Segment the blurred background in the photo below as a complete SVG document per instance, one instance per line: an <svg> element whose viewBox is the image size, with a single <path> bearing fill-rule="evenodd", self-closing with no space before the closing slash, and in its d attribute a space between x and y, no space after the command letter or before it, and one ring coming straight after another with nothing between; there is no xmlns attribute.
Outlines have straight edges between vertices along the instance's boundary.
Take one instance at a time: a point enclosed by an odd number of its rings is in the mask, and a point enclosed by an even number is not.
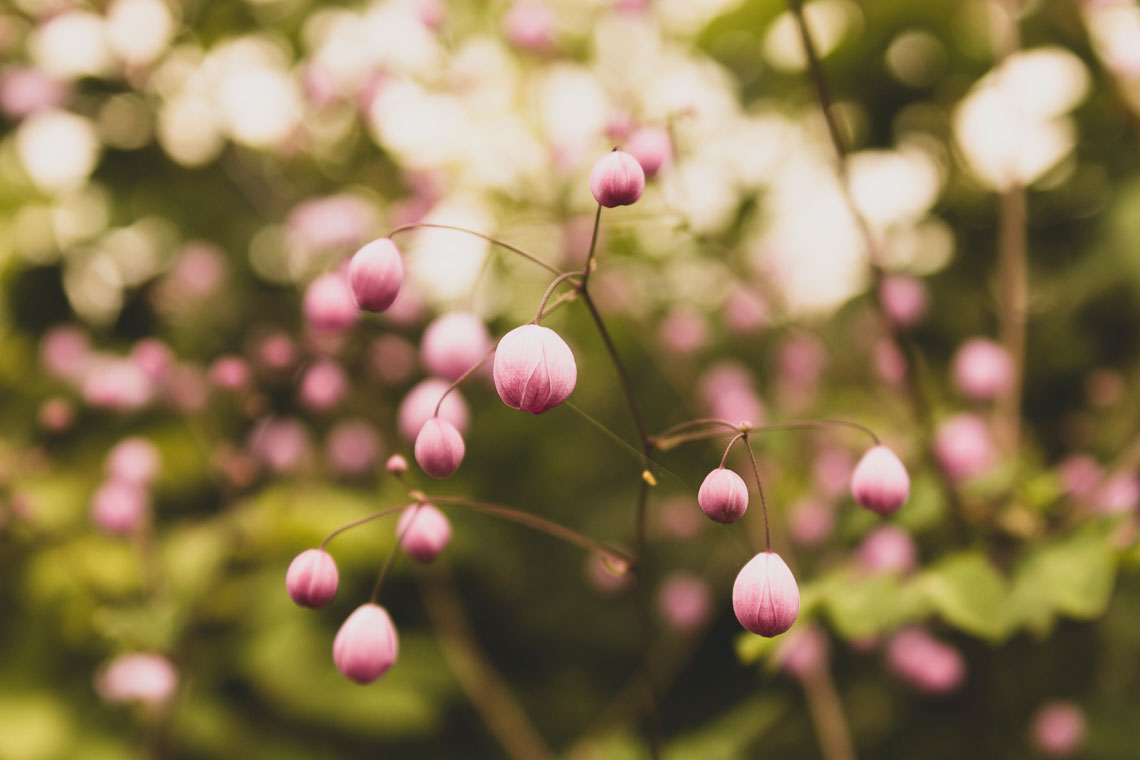
<svg viewBox="0 0 1140 760"><path fill-rule="evenodd" d="M566 271L585 263L595 208L587 178L595 160L620 145L641 161L649 180L638 203L602 213L593 288L652 433L700 416L764 422L843 418L870 427L909 467L911 500L888 520L854 504L848 478L870 439L848 428L754 433L775 546L796 573L803 604L794 629L771 641L744 632L731 611L732 580L764 543L758 508L731 527L708 522L696 506L697 487L723 454L723 438L655 453L642 583L667 758L1140 757L1140 597L1137 510L1140 500L1140 227L1140 5L1133 1L813 0L803 9L835 102L830 114L849 155L838 165L793 14L777 0L385 0L344 4L299 0L6 0L0 18L0 758L472 758L632 760L651 757L633 579L577 547L484 515L448 509L454 537L434 564L397 558L380 594L400 633L399 662L377 683L358 687L336 671L330 649L340 623L365 600L396 539L393 516L362 525L328 544L341 572L338 596L321 611L293 606L283 583L290 560L342 524L411 499L383 465L392 453L411 457L411 440L455 371L447 357L478 357L505 332L532 319L551 274L478 237L432 227L397 234L408 276L397 304L380 316L343 309L342 266L361 245L406 224L456 225L499 237ZM537 417L504 407L481 372L449 399L468 452L454 477L435 483L411 463L412 487L529 511L615 547L633 547L641 464L636 432L609 357L581 302L569 302L543 321L573 348L579 378L570 402ZM435 344L424 335L439 317L455 313ZM748 456L736 448L727 465L748 476Z"/></svg>

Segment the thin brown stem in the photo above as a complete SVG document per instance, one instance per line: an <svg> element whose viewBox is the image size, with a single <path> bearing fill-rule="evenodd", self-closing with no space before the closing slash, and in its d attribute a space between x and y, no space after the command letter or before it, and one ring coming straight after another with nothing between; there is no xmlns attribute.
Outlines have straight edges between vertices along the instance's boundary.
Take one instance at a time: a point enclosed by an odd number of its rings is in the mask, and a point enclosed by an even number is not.
<svg viewBox="0 0 1140 760"><path fill-rule="evenodd" d="M447 389L443 392L434 409L433 417L438 417L444 399L454 390L482 367L497 350L497 343L481 358L471 367L449 385Z"/></svg>
<svg viewBox="0 0 1140 760"><path fill-rule="evenodd" d="M824 760L855 760L856 756L854 746L841 700L828 666L825 665L812 671L802 678L801 682Z"/></svg>
<svg viewBox="0 0 1140 760"><path fill-rule="evenodd" d="M382 584L394 563L402 548L403 538L411 527L414 520L414 514L413 519L409 519L407 523L402 530L399 530L394 544L390 551L377 577L371 596L371 602L377 605L379 598L379 594ZM411 507L418 513L424 502L418 502Z"/></svg>
<svg viewBox="0 0 1140 760"><path fill-rule="evenodd" d="M547 303L558 285L569 278L580 275L576 272L570 272L557 276L548 287L541 299L540 304L532 324L539 324L544 315ZM575 291L577 288L577 284L575 284Z"/></svg>
<svg viewBox="0 0 1140 760"><path fill-rule="evenodd" d="M530 253L522 249L491 236L465 228L450 225L427 223L414 223L400 226L390 231L387 237L392 237L400 233L411 230L426 228L450 230L469 234L492 243L519 255L556 275L562 275L561 271Z"/></svg>
<svg viewBox="0 0 1140 760"><path fill-rule="evenodd" d="M707 440L724 436L731 435L738 431L735 428L731 430L720 429L697 431L690 433L684 433L667 438L653 438L652 443L653 447L660 451L666 451L682 444L697 441Z"/></svg>
<svg viewBox="0 0 1140 760"><path fill-rule="evenodd" d="M762 509L765 529L765 539L766 551L771 551L771 535L769 517L762 486L758 463L747 434L743 434L743 439L749 455L756 482Z"/></svg>
<svg viewBox="0 0 1140 760"><path fill-rule="evenodd" d="M588 280L595 266L595 261L596 249L600 225L600 219L602 211L602 206L599 202L596 212L592 231L590 247L587 256L582 272L583 277L580 288L583 292L585 290Z"/></svg>
<svg viewBox="0 0 1140 760"><path fill-rule="evenodd" d="M339 527L328 534L319 545L319 549L323 551L331 540L340 534L371 521L403 511L407 507L406 506L392 507L378 511Z"/></svg>
<svg viewBox="0 0 1140 760"><path fill-rule="evenodd" d="M760 425L753 427L750 432L754 433L771 431L827 428L842 427L860 431L869 436L873 441L875 445L880 445L881 441L871 429L858 423L842 420L820 419L822 420L798 420Z"/></svg>
<svg viewBox="0 0 1140 760"><path fill-rule="evenodd" d="M723 469L727 460L727 458L736 442L746 437L746 433L741 432L731 439L724 451L719 467Z"/></svg>
<svg viewBox="0 0 1140 760"><path fill-rule="evenodd" d="M667 438L675 434L694 427L717 426L725 427L735 431L740 429L739 424L731 422L727 420L715 418L701 418L680 423L669 428L656 436L653 436L654 440Z"/></svg>
<svg viewBox="0 0 1140 760"><path fill-rule="evenodd" d="M538 320L539 323L549 315L566 304L574 300L578 297L579 293L578 289L573 289L564 293L557 298L540 313Z"/></svg>

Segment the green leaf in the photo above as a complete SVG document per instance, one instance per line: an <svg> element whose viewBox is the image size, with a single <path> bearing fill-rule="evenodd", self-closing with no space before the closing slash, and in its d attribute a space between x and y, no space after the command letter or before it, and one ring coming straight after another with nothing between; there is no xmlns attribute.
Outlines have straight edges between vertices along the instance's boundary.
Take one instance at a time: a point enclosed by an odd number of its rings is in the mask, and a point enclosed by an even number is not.
<svg viewBox="0 0 1140 760"><path fill-rule="evenodd" d="M1005 633L1006 607L1009 597L1006 580L983 554L976 551L950 555L916 580L923 596L946 622L966 632L989 639L998 639Z"/></svg>
<svg viewBox="0 0 1140 760"><path fill-rule="evenodd" d="M851 571L843 582L833 584L826 601L826 609L830 620L838 633L849 640L867 638L892 629L923 614L925 610L922 598L901 582L897 575L886 573L864 576Z"/></svg>
<svg viewBox="0 0 1140 760"><path fill-rule="evenodd" d="M1092 531L1084 531L1042 548L1027 560L1023 571L1038 578L1047 592L1048 600L1056 611L1074 618L1093 619L1103 614L1109 603L1115 579L1116 565L1113 552L1107 538Z"/></svg>

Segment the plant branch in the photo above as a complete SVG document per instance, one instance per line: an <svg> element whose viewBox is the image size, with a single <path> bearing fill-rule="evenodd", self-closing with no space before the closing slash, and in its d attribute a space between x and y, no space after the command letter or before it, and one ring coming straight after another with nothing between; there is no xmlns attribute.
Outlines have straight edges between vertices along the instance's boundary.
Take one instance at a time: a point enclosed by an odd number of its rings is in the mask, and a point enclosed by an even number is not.
<svg viewBox="0 0 1140 760"><path fill-rule="evenodd" d="M465 228L450 225L427 223L414 223L400 226L390 231L387 237L392 237L405 231L426 228L450 230L464 233L478 237L519 255L545 269L555 275L562 275L561 271L530 253L522 249L494 237Z"/></svg>

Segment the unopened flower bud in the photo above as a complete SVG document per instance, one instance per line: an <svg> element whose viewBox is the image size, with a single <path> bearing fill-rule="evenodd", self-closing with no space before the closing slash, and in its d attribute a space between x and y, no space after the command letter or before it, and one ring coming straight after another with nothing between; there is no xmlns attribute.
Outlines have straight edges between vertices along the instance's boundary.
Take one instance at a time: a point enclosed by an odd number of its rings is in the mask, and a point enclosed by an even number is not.
<svg viewBox="0 0 1140 760"><path fill-rule="evenodd" d="M818 672L827 666L830 647L828 637L817 625L811 625L805 628L798 629L786 639L777 654L777 658L785 671L797 678L804 678Z"/></svg>
<svg viewBox="0 0 1140 760"><path fill-rule="evenodd" d="M153 704L165 702L175 691L178 681L178 672L168 659L158 654L134 653L118 656L101 669L95 680L96 690L103 699L110 702L143 702Z"/></svg>
<svg viewBox="0 0 1140 760"><path fill-rule="evenodd" d="M397 416L399 431L409 440L414 440L425 423L434 416L437 405L439 406L439 416L449 422L462 433L466 430L468 419L468 410L467 405L460 391L456 388L448 392L449 383L437 378L428 378L412 388L401 402Z"/></svg>
<svg viewBox="0 0 1140 760"><path fill-rule="evenodd" d="M386 463L386 468L388 472L394 475L399 475L405 473L408 468L408 463L405 457L399 454L390 456Z"/></svg>
<svg viewBox="0 0 1140 760"><path fill-rule="evenodd" d="M347 678L361 684L371 683L385 673L396 661L398 654L398 639L396 630L387 611L377 604L367 603L359 607L345 620L334 639L333 656L336 666Z"/></svg>
<svg viewBox="0 0 1140 760"><path fill-rule="evenodd" d="M1074 703L1065 701L1058 701L1044 704L1038 712L1032 725L1031 736L1034 744L1042 753L1054 757L1063 757L1073 754L1080 746L1084 738L1085 726L1085 718L1081 708Z"/></svg>
<svg viewBox="0 0 1140 760"><path fill-rule="evenodd" d="M883 309L888 319L898 327L910 327L918 323L925 317L928 306L927 292L921 280L907 275L893 275L884 278L880 286L879 294Z"/></svg>
<svg viewBox="0 0 1140 760"><path fill-rule="evenodd" d="M244 359L232 355L219 357L210 367L209 376L212 383L219 388L226 390L237 390L248 384L250 373L248 365Z"/></svg>
<svg viewBox="0 0 1140 760"><path fill-rule="evenodd" d="M901 507L909 497L910 481L907 471L896 455L885 446L877 445L867 451L856 466L851 479L851 488L852 496L858 504L883 516L890 515Z"/></svg>
<svg viewBox="0 0 1140 760"><path fill-rule="evenodd" d="M702 511L712 520L722 523L733 523L740 519L748 508L748 489L742 478L732 470L719 467L709 473L701 484L698 494L698 502Z"/></svg>
<svg viewBox="0 0 1140 760"><path fill-rule="evenodd" d="M887 658L891 669L923 691L934 694L946 693L957 688L964 678L965 666L962 657L956 649L935 639L919 629L911 628L896 634L887 645Z"/></svg>
<svg viewBox="0 0 1140 760"><path fill-rule="evenodd" d="M299 392L300 399L304 405L311 409L319 411L329 410L341 402L349 390L349 379L344 369L334 361L322 358L308 368L302 377Z"/></svg>
<svg viewBox="0 0 1140 760"><path fill-rule="evenodd" d="M858 551L859 565L871 572L906 573L914 569L917 561L917 550L914 542L909 533L896 525L886 524L877 528L867 535Z"/></svg>
<svg viewBox="0 0 1140 760"><path fill-rule="evenodd" d="M493 368L494 383L501 399L509 407L539 414L563 402L574 391L577 375L575 359L568 345L552 329L529 323L514 329L501 338L496 351Z"/></svg>
<svg viewBox="0 0 1140 760"><path fill-rule="evenodd" d="M628 153L619 150L615 150L606 154L596 162L590 173L589 182L592 193L599 204L608 208L633 204L642 196L645 183L645 172L636 158Z"/></svg>
<svg viewBox="0 0 1140 760"><path fill-rule="evenodd" d="M800 599L797 583L786 563L775 553L766 551L758 554L743 567L736 579L733 589L733 605L736 616L743 627L753 633L767 637L772 637L787 631L793 624L798 616Z"/></svg>
<svg viewBox="0 0 1140 760"><path fill-rule="evenodd" d="M484 357L491 347L491 340L483 320L468 312L452 312L435 319L424 331L421 347L421 355L424 366L432 374L454 381L472 368Z"/></svg>
<svg viewBox="0 0 1140 760"><path fill-rule="evenodd" d="M396 529L402 549L411 557L421 562L430 563L446 547L451 537L451 526L449 520L438 508L430 504L411 505L401 514Z"/></svg>
<svg viewBox="0 0 1140 760"><path fill-rule="evenodd" d="M991 340L983 338L974 338L965 342L958 350L953 361L952 372L955 385L962 394L970 399L985 400L996 398L1012 385L1015 380L1015 371L1013 361L1007 350L1001 345Z"/></svg>
<svg viewBox="0 0 1140 760"><path fill-rule="evenodd" d="M395 302L402 288L404 279L404 266L399 250L390 238L380 238L365 245L353 255L348 268L348 280L356 302L361 309L377 312L386 310Z"/></svg>
<svg viewBox="0 0 1140 760"><path fill-rule="evenodd" d="M151 482L157 475L160 462L160 457L157 447L147 439L140 437L131 437L122 440L111 449L106 460L106 471L112 480L143 486Z"/></svg>
<svg viewBox="0 0 1140 760"><path fill-rule="evenodd" d="M336 594L338 586L338 571L334 560L326 551L319 549L308 549L295 557L288 568L286 579L286 587L289 595L293 602L301 606L316 609L323 607L333 600Z"/></svg>
<svg viewBox="0 0 1140 760"><path fill-rule="evenodd" d="M935 432L933 447L940 464L949 478L956 481L964 481L981 474L995 464L998 454L986 423L981 417L971 414L957 414L946 419L939 424Z"/></svg>
<svg viewBox="0 0 1140 760"><path fill-rule="evenodd" d="M123 535L135 532L142 526L150 506L150 500L144 489L136 483L113 480L103 484L96 492L91 502L91 513L94 523L105 532L116 535Z"/></svg>
<svg viewBox="0 0 1140 760"><path fill-rule="evenodd" d="M414 452L416 460L427 474L438 479L448 478L458 468L465 454L465 446L461 435L451 423L439 417L433 417L425 423L415 441Z"/></svg>
<svg viewBox="0 0 1140 760"><path fill-rule="evenodd" d="M317 330L331 332L341 332L353 326L358 316L358 308L352 292L346 279L340 273L329 273L318 277L308 286L304 298L304 314L309 324Z"/></svg>
<svg viewBox="0 0 1140 760"><path fill-rule="evenodd" d="M645 177L653 177L671 162L673 155L672 141L667 129L659 126L646 126L635 130L628 139L625 146L626 151L636 159L643 169Z"/></svg>
<svg viewBox="0 0 1140 760"><path fill-rule="evenodd" d="M671 575L664 580L660 589L658 599L659 608L664 618L673 626L682 630L691 630L703 624L711 611L711 595L707 582L700 578L683 572L679 572Z"/></svg>

